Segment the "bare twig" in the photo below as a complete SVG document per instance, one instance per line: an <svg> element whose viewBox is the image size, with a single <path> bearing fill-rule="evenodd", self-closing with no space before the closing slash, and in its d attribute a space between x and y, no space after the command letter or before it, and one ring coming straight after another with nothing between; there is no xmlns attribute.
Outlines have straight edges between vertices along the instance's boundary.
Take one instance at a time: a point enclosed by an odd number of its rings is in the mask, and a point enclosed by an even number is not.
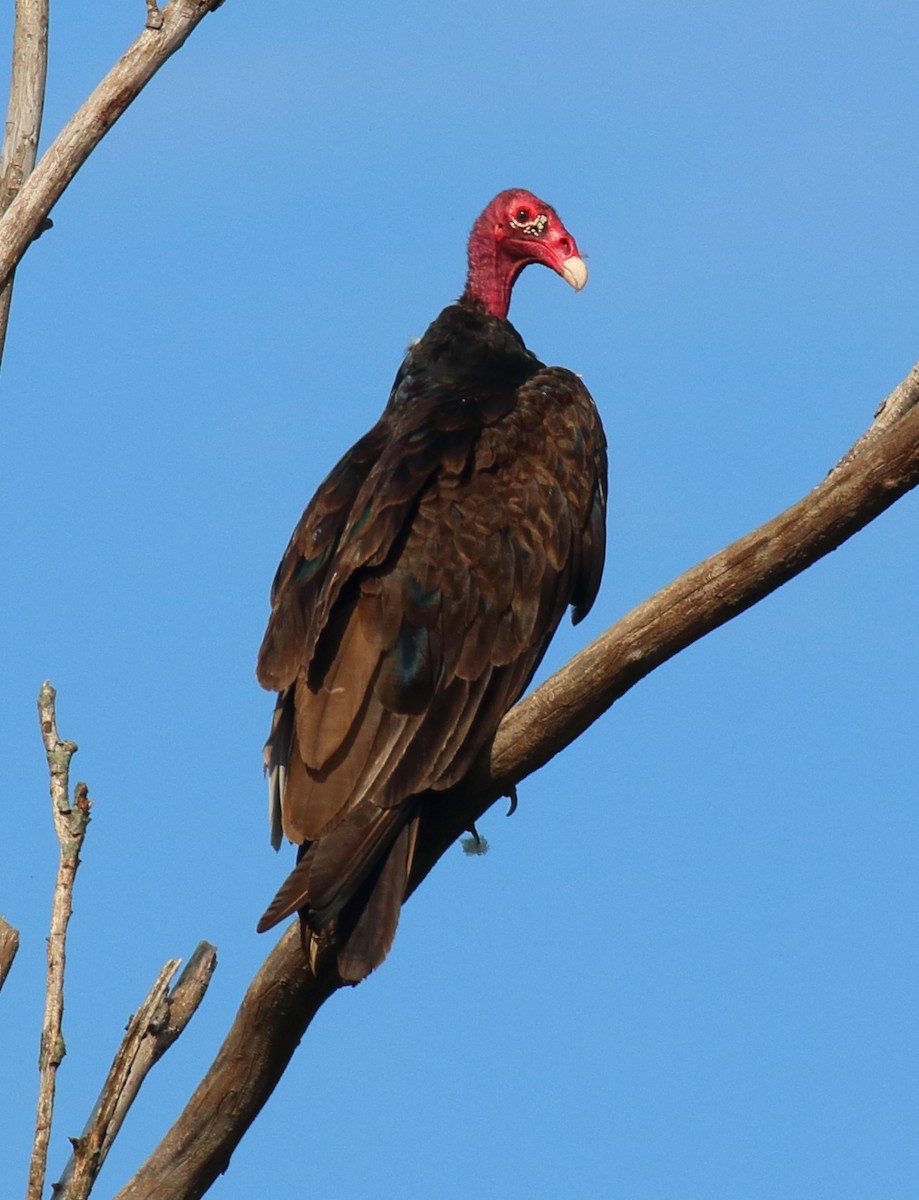
<svg viewBox="0 0 919 1200"><path fill-rule="evenodd" d="M863 451L914 406L919 402L919 363L916 363L906 378L884 399L878 407L872 424L843 457L833 470L837 470Z"/></svg>
<svg viewBox="0 0 919 1200"><path fill-rule="evenodd" d="M48 24L48 0L16 0L10 88L5 133L0 161L0 214L5 211L34 167L41 126L47 68ZM3 355L14 276L11 272L0 289L0 362Z"/></svg>
<svg viewBox="0 0 919 1200"><path fill-rule="evenodd" d="M443 803L431 806L417 846L411 889L416 888L448 847L499 797L561 750L651 670L784 583L842 543L919 482L919 371L915 370L894 393L899 417L890 423L882 412L870 438L861 438L828 477L797 505L692 569L633 610L512 711L501 724L491 750L482 755L472 776ZM338 986L327 974L313 978L305 964L295 923L286 931L251 984L217 1058L168 1134L115 1200L196 1200L226 1167L234 1149L275 1086L315 1013Z"/></svg>
<svg viewBox="0 0 919 1200"><path fill-rule="evenodd" d="M219 5L219 0L172 0L159 13L163 23L157 28L146 28L67 123L44 154L0 221L0 280L4 280L17 265L31 242L42 227L51 209L97 144L157 71L182 45L202 19Z"/></svg>
<svg viewBox="0 0 919 1200"><path fill-rule="evenodd" d="M74 1151L59 1182L53 1187L57 1200L84 1200L89 1194L114 1140L148 1072L184 1030L203 998L216 965L216 950L205 941L198 946L171 993L168 987L179 965L179 960L172 960L164 966L148 996L128 1024L125 1036L112 1064L99 1098L81 1137L73 1141Z"/></svg>
<svg viewBox="0 0 919 1200"><path fill-rule="evenodd" d="M156 0L146 0L147 13L146 26L147 29L156 30L161 29L163 25L163 16L159 8Z"/></svg>
<svg viewBox="0 0 919 1200"><path fill-rule="evenodd" d="M0 988L2 988L10 969L19 947L19 932L7 922L5 918L0 915Z"/></svg>
<svg viewBox="0 0 919 1200"><path fill-rule="evenodd" d="M45 1177L57 1071L66 1051L62 1033L64 998L63 992L67 925L71 916L74 881L80 861L80 852L89 822L91 805L86 784L76 784L72 805L69 796L69 766L78 745L59 738L56 724L55 691L49 682L44 682L38 697L39 717L49 770L53 817L60 850L47 950L48 970L45 1007L39 1058L40 1079L35 1134L30 1164L27 1200L41 1200Z"/></svg>

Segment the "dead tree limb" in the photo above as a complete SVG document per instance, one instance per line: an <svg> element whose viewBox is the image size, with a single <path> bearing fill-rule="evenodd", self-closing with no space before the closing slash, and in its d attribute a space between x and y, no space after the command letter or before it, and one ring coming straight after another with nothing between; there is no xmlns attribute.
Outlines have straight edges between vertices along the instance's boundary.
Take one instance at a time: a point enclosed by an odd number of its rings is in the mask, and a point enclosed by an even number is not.
<svg viewBox="0 0 919 1200"><path fill-rule="evenodd" d="M216 966L216 950L203 941L196 949L172 991L168 987L181 962L177 959L171 960L163 968L144 1002L128 1023L124 1038L110 1069L97 1102L81 1137L73 1141L74 1151L61 1178L53 1189L56 1200L86 1200L120 1128L148 1073L184 1030L203 998Z"/></svg>
<svg viewBox="0 0 919 1200"><path fill-rule="evenodd" d="M313 1016L339 985L328 976L317 979L311 974L302 951L298 934L292 926L277 944L250 985L232 1027L214 1063L170 1133L116 1200L158 1196L188 1199L203 1195L215 1178L227 1168L234 1149L282 1075ZM191 1113L198 1106L199 1120Z"/></svg>
<svg viewBox="0 0 919 1200"><path fill-rule="evenodd" d="M94 148L158 70L181 46L207 13L217 8L223 0L172 0L163 9L147 4L146 28L71 118L45 152L0 221L0 281L4 281L16 267L57 201Z"/></svg>
<svg viewBox="0 0 919 1200"><path fill-rule="evenodd" d="M48 0L16 0L15 9L11 75L4 139L0 159L0 214L6 211L34 167L40 134L47 72L48 32ZM0 291L0 362L3 354L13 285L13 272L10 271Z"/></svg>
<svg viewBox="0 0 919 1200"><path fill-rule="evenodd" d="M919 483L919 366L881 406L874 424L820 484L791 508L685 573L625 616L507 715L489 751L481 756L473 775L432 811L419 839L411 884L414 890L449 846L495 801L569 744L637 682L682 649L745 610L834 549ZM288 928L252 982L218 1056L173 1127L116 1200L197 1200L227 1166L232 1152L274 1088L317 1010L339 985L326 975L315 979L306 967L295 925Z"/></svg>
<svg viewBox="0 0 919 1200"><path fill-rule="evenodd" d="M880 407L878 419L819 485L789 509L694 567L632 610L508 714L496 737L487 778L500 788L534 771L571 742L635 684L681 650L758 602L846 541L919 483L919 364ZM887 421L888 408L896 405L899 416L893 423Z"/></svg>
<svg viewBox="0 0 919 1200"><path fill-rule="evenodd" d="M26 1200L42 1200L53 1111L57 1070L66 1052L62 1031L67 928L72 911L72 900L75 877L80 863L80 853L90 819L91 804L86 784L77 783L72 804L69 792L69 771L71 759L78 747L74 742L60 739L56 724L55 691L48 681L41 688L38 699L39 718L49 771L53 818L60 849L47 950L48 969L45 1004L39 1055L39 1090L34 1141L31 1155Z"/></svg>

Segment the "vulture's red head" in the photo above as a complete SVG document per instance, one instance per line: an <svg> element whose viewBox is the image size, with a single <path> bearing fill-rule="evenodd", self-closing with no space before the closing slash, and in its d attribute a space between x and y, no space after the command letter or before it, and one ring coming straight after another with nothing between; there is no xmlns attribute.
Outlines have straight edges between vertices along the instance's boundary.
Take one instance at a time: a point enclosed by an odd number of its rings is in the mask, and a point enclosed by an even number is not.
<svg viewBox="0 0 919 1200"><path fill-rule="evenodd" d="M469 241L469 271L463 299L479 301L495 316L506 319L513 284L522 269L533 262L548 266L559 274L577 291L585 285L588 272L574 239L551 206L524 189L509 189L495 197L474 224Z"/></svg>

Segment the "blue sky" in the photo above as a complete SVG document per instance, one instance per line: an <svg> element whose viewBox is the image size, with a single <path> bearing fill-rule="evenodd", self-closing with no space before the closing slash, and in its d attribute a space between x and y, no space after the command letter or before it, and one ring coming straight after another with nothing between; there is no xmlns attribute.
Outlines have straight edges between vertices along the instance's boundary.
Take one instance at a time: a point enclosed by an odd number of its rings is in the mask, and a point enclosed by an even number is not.
<svg viewBox="0 0 919 1200"><path fill-rule="evenodd" d="M100 1180L99 1195L112 1195L156 1143L218 1047L247 982L271 945L253 925L293 857L269 849L260 754L272 703L253 678L271 578L295 520L335 458L377 418L405 345L462 289L467 229L495 191L522 184L552 201L590 258L591 282L577 297L548 271L524 274L510 316L541 358L581 371L601 409L611 443L610 551L604 585L591 617L555 640L543 675L657 587L797 499L824 476L918 356L919 12L909 3L502 4L314 6L226 0L159 75L88 161L19 271L0 391L0 633L4 678L0 749L4 811L0 907L24 941L4 994L1 1194L25 1188L48 915L56 852L33 700L44 677L58 686L60 732L80 743L73 777L87 780L96 805L76 893L52 1180L86 1117L124 1026L165 960L210 939L221 962L202 1010L147 1082ZM822 563L640 684L570 750L524 784L513 820L497 808L481 823L492 849L483 859L452 850L408 907L386 967L322 1011L277 1092L211 1194L223 1200L304 1191L315 1197L613 1197L617 1200L907 1200L918 1186L919 859L915 495ZM91 6L54 6L44 145L141 27L144 6L102 0Z"/></svg>

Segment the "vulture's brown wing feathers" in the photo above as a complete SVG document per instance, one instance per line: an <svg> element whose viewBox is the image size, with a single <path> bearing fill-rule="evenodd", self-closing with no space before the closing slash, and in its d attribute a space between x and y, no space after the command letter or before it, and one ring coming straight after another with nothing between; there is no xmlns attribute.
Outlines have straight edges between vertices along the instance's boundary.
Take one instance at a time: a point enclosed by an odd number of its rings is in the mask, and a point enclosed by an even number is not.
<svg viewBox="0 0 919 1200"><path fill-rule="evenodd" d="M565 609L574 602L580 616L592 603L602 570L605 444L593 401L574 374L538 363L509 324L463 303L446 310L405 360L380 423L337 465L300 521L279 569L273 594L273 611L259 661L260 681L281 691L266 754L284 834L301 845L301 859L259 924L263 930L298 909L310 929L334 940L341 978L359 980L384 958L395 932L419 820L441 791L460 781L532 676Z"/></svg>

